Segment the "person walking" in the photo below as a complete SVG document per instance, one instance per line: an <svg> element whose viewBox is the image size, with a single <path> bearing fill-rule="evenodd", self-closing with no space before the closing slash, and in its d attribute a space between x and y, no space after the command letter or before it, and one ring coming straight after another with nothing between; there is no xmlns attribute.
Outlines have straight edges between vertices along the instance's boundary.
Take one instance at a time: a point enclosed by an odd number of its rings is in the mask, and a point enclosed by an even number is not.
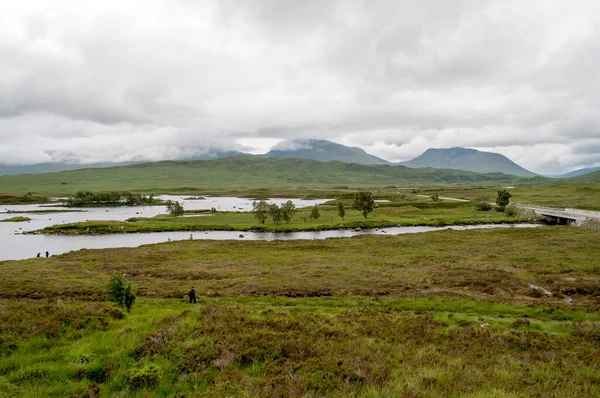
<svg viewBox="0 0 600 398"><path fill-rule="evenodd" d="M50 257L49 256L49 252L47 250L45 253L46 258Z"/></svg>
<svg viewBox="0 0 600 398"><path fill-rule="evenodd" d="M189 299L189 303L196 303L196 292L194 287L192 287L188 294Z"/></svg>

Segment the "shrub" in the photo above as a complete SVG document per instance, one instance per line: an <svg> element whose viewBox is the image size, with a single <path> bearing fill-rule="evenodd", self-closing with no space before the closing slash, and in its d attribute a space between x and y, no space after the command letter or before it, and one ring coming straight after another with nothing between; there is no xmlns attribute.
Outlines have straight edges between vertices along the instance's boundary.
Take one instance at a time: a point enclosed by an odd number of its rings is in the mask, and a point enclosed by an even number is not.
<svg viewBox="0 0 600 398"><path fill-rule="evenodd" d="M489 198L485 197L479 197L475 199L475 206L476 210L481 211L488 211L490 210L492 206L491 206Z"/></svg>
<svg viewBox="0 0 600 398"><path fill-rule="evenodd" d="M125 277L120 274L113 274L110 279L107 285L107 291L109 300L119 306L124 310L130 311L136 299L136 297L131 284Z"/></svg>
<svg viewBox="0 0 600 398"><path fill-rule="evenodd" d="M315 220L316 222L320 217L320 212L317 204L315 204L311 210L310 218Z"/></svg>
<svg viewBox="0 0 600 398"><path fill-rule="evenodd" d="M173 202L168 200L166 205L168 210L170 214L176 217L182 216L184 213L184 209L182 205L177 201Z"/></svg>
<svg viewBox="0 0 600 398"><path fill-rule="evenodd" d="M160 371L159 367L155 365L150 363L134 368L130 370L128 376L128 380L129 384L132 389L136 389L148 387L149 388L156 388L160 381Z"/></svg>
<svg viewBox="0 0 600 398"><path fill-rule="evenodd" d="M339 217L343 220L345 216L345 210L344 205L342 201L338 201L337 204L337 209Z"/></svg>
<svg viewBox="0 0 600 398"><path fill-rule="evenodd" d="M505 212L506 216L510 217L514 217L518 216L519 212L518 208L516 206L510 205L505 208Z"/></svg>

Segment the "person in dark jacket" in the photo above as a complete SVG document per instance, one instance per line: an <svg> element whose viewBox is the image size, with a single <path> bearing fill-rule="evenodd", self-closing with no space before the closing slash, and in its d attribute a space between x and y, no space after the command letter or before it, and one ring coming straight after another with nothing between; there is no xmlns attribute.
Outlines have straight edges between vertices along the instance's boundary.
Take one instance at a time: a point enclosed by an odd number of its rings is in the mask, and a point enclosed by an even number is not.
<svg viewBox="0 0 600 398"><path fill-rule="evenodd" d="M189 299L189 303L196 303L196 292L194 287L192 287L188 294Z"/></svg>

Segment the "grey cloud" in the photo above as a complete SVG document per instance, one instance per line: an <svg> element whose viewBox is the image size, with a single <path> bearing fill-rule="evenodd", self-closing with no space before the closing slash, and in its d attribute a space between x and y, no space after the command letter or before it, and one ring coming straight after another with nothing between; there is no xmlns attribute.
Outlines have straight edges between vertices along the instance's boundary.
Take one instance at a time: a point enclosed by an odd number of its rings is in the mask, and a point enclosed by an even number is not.
<svg viewBox="0 0 600 398"><path fill-rule="evenodd" d="M0 162L34 162L73 157L88 160L170 159L223 149L255 149L251 144L298 138L320 138L362 148L389 160L408 160L429 147L462 146L496 150L536 170L596 164L598 148L589 142L599 136L600 80L596 78L600 55L600 4L591 0L535 2L478 0L438 1L291 1L230 0L118 2L114 0L85 4L74 1L33 1L0 5Z"/></svg>

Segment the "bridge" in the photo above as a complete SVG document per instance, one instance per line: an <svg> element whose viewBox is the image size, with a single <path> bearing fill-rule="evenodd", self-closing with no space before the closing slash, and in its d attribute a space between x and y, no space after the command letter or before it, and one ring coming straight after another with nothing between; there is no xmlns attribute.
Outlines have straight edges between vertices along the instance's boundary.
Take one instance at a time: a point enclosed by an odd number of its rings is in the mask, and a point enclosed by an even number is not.
<svg viewBox="0 0 600 398"><path fill-rule="evenodd" d="M579 224L589 219L600 220L600 211L592 211L568 208L563 209L522 205L517 205L518 208L531 210L537 215L543 217L548 223L563 225L574 223Z"/></svg>

